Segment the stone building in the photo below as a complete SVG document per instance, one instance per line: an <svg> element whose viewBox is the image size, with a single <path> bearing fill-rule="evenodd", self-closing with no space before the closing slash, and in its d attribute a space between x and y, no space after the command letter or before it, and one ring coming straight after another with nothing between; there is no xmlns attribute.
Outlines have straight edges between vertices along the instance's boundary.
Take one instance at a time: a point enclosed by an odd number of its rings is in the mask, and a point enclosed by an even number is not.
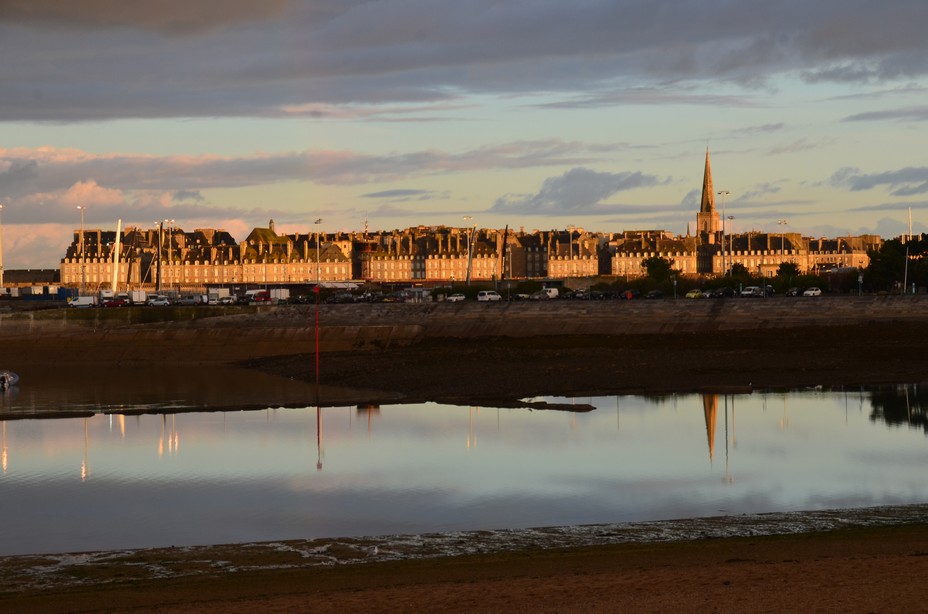
<svg viewBox="0 0 928 614"><path fill-rule="evenodd" d="M635 230L612 233L590 232L578 227L550 231L420 226L402 230L321 234L317 231L279 236L271 219L267 228L256 228L240 243L222 229L196 229L190 233L171 225L151 229L127 228L119 239L117 286L185 289L224 284L285 284L357 281L448 284L469 280L481 282L513 279L580 278L599 275L632 278L647 274L641 263L652 257L668 258L683 276L719 276L739 264L755 275L773 276L782 262L793 262L802 273L834 268L867 267L867 249L878 249L882 241L878 236L842 237L835 239L811 239L796 233L761 233L753 231L732 236L725 222L725 191L721 192L723 212L717 210L709 154L707 147L695 235L677 236L662 230ZM76 233L61 263L61 285L102 290L112 285L116 232L90 229Z"/></svg>

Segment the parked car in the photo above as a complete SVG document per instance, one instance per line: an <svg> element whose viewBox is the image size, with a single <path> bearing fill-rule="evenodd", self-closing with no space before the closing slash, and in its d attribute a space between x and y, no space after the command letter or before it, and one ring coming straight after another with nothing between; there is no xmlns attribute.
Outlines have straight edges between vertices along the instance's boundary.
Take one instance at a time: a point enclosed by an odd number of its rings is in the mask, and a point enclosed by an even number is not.
<svg viewBox="0 0 928 614"><path fill-rule="evenodd" d="M349 304L355 302L355 297L351 293L345 292L334 294L326 298L325 302L331 304Z"/></svg>
<svg viewBox="0 0 928 614"><path fill-rule="evenodd" d="M714 290L709 293L709 298L731 298L735 296L735 291L730 287L722 287Z"/></svg>
<svg viewBox="0 0 928 614"><path fill-rule="evenodd" d="M170 300L166 296L160 295L150 295L147 300L147 304L150 306L170 306L171 304Z"/></svg>
<svg viewBox="0 0 928 614"><path fill-rule="evenodd" d="M650 290L645 296L646 299L664 299L664 293L659 290Z"/></svg>
<svg viewBox="0 0 928 614"><path fill-rule="evenodd" d="M791 287L785 292L785 296L792 297L801 296L803 292L802 288L795 287Z"/></svg>
<svg viewBox="0 0 928 614"><path fill-rule="evenodd" d="M549 295L543 290L539 290L529 295L529 300L549 300Z"/></svg>
<svg viewBox="0 0 928 614"><path fill-rule="evenodd" d="M496 291L488 290L483 290L478 292L477 300L481 302L500 301L502 297Z"/></svg>
<svg viewBox="0 0 928 614"><path fill-rule="evenodd" d="M119 307L124 307L127 303L122 297L116 297L105 300L101 305L106 308Z"/></svg>
<svg viewBox="0 0 928 614"><path fill-rule="evenodd" d="M465 295L460 293L455 293L448 296L446 300L449 302L460 302L465 300Z"/></svg>
<svg viewBox="0 0 928 614"><path fill-rule="evenodd" d="M692 289L685 294L685 298L698 299L704 297L704 292L699 289Z"/></svg>
<svg viewBox="0 0 928 614"><path fill-rule="evenodd" d="M237 298L233 296L223 296L219 298L219 305L230 305L235 304Z"/></svg>
<svg viewBox="0 0 928 614"><path fill-rule="evenodd" d="M96 301L95 297L89 296L78 296L70 299L68 303L69 307L80 308L88 308L96 306Z"/></svg>
<svg viewBox="0 0 928 614"><path fill-rule="evenodd" d="M620 299L628 300L632 300L640 298L640 292L635 289L626 289L621 292L619 296Z"/></svg>
<svg viewBox="0 0 928 614"><path fill-rule="evenodd" d="M185 295L180 298L177 302L178 305L187 306L194 306L200 304L200 300L198 296L194 295Z"/></svg>
<svg viewBox="0 0 928 614"><path fill-rule="evenodd" d="M802 295L812 297L816 296L820 296L822 293L821 289L817 287L809 287L804 291Z"/></svg>

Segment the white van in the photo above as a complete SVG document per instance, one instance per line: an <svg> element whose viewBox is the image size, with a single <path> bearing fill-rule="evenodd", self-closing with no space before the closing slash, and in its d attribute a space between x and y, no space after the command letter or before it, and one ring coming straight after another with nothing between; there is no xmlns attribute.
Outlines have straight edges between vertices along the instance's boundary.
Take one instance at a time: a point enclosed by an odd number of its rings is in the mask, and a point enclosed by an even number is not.
<svg viewBox="0 0 928 614"><path fill-rule="evenodd" d="M69 307L81 308L85 308L94 307L96 304L96 297L90 296L78 296L70 299L68 303Z"/></svg>
<svg viewBox="0 0 928 614"><path fill-rule="evenodd" d="M559 289L551 287L553 288L542 288L542 293L543 291L547 295L549 299L554 299L558 298L559 294Z"/></svg>
<svg viewBox="0 0 928 614"><path fill-rule="evenodd" d="M477 296L477 300L482 302L495 301L501 301L501 296L496 291L488 290L480 290Z"/></svg>

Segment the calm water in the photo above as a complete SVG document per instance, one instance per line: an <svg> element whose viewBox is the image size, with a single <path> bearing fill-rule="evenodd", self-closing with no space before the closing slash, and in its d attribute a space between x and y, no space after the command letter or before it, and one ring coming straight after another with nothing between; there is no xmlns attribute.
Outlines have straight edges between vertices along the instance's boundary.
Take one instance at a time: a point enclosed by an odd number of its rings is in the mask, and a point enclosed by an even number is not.
<svg viewBox="0 0 928 614"><path fill-rule="evenodd" d="M913 386L881 391L760 393L733 396L603 397L546 400L590 404L597 408L587 413L447 406L435 404L293 409L130 416L113 413L54 420L19 419L2 422L2 473L0 477L0 515L4 522L0 554L34 553L273 540L279 539L526 527L678 518L756 512L855 507L928 501L928 441L921 391ZM55 402L57 407L117 411L118 405L90 402L38 399L22 392L3 397L0 411L7 416ZM160 404L154 389L144 403ZM174 391L170 403L185 405Z"/></svg>

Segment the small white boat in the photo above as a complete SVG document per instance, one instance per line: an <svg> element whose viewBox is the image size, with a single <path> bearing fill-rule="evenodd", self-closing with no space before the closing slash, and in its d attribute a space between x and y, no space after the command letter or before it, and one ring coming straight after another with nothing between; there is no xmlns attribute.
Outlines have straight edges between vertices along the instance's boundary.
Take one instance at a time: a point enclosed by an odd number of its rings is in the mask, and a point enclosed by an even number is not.
<svg viewBox="0 0 928 614"><path fill-rule="evenodd" d="M3 390L9 388L18 384L19 380L19 376L15 373L11 371L5 370L0 370L0 390Z"/></svg>

